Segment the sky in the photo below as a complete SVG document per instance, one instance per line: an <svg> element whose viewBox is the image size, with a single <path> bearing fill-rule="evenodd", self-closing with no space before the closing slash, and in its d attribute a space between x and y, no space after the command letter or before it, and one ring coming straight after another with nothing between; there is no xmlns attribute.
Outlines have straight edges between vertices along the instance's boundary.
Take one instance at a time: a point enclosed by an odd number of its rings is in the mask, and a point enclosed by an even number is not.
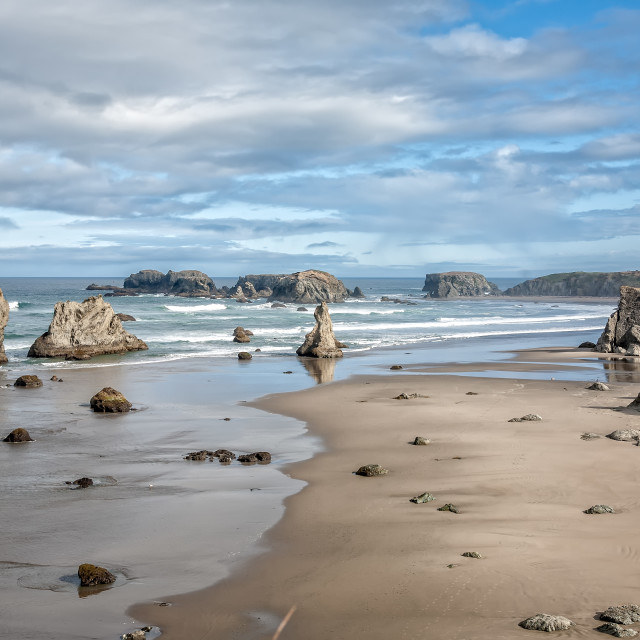
<svg viewBox="0 0 640 640"><path fill-rule="evenodd" d="M639 268L640 212L640 2L634 0L198 0L5 0L0 5L0 276L123 276L141 269L199 269L213 276L292 272L315 267L342 276L416 276L450 270L472 270L491 276L534 276L563 271L617 271Z"/></svg>

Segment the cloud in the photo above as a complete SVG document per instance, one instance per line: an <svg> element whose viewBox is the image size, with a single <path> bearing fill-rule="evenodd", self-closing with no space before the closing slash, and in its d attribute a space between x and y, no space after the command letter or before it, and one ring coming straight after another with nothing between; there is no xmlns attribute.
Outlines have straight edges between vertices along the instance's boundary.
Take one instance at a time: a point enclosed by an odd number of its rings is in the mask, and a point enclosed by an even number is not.
<svg viewBox="0 0 640 640"><path fill-rule="evenodd" d="M0 216L0 229L7 230L15 229L19 229L19 227L11 218L4 216Z"/></svg>
<svg viewBox="0 0 640 640"><path fill-rule="evenodd" d="M312 243L306 246L307 249L316 248L331 248L345 246L331 241L324 241L326 242L322 242Z"/></svg>

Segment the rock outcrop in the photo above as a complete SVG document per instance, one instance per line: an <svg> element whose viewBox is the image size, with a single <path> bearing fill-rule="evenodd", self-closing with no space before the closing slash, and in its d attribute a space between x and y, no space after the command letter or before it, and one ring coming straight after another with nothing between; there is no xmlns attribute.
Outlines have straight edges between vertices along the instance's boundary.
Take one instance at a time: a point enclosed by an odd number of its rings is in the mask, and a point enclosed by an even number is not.
<svg viewBox="0 0 640 640"><path fill-rule="evenodd" d="M490 295L499 295L501 292L495 284L488 281L483 275L472 272L448 272L440 273L426 274L425 283L422 290L426 292L425 297L436 298L477 297L482 297Z"/></svg>
<svg viewBox="0 0 640 640"><path fill-rule="evenodd" d="M272 293L268 300L301 304L328 302L332 303L343 302L349 295L348 291L342 282L329 273L316 270L309 270L298 272L285 276L277 281L272 288Z"/></svg>
<svg viewBox="0 0 640 640"><path fill-rule="evenodd" d="M326 302L322 302L315 310L314 315L316 322L314 327L305 337L305 342L296 351L297 355L302 356L307 356L319 358L338 358L344 356L341 349L345 346L335 338L333 331L332 322Z"/></svg>
<svg viewBox="0 0 640 640"><path fill-rule="evenodd" d="M170 270L167 274L154 270L143 270L129 276L124 282L124 288L139 293L161 293L183 297L212 297L218 293L214 283L208 275L200 271L194 270L186 270L175 272Z"/></svg>
<svg viewBox="0 0 640 640"><path fill-rule="evenodd" d="M16 443L29 442L33 441L33 440L28 432L25 428L16 428L8 435L2 440L5 442Z"/></svg>
<svg viewBox="0 0 640 640"><path fill-rule="evenodd" d="M623 353L627 355L640 355L640 288L623 285L620 289L620 298L617 310L611 315L602 334L598 340L596 347L596 351L604 353Z"/></svg>
<svg viewBox="0 0 640 640"><path fill-rule="evenodd" d="M0 288L0 364L7 362L7 359L4 347L4 330L8 322L9 316L9 305Z"/></svg>
<svg viewBox="0 0 640 640"><path fill-rule="evenodd" d="M23 375L18 377L14 383L14 386L19 387L31 388L35 388L42 387L43 383L39 377L35 375Z"/></svg>
<svg viewBox="0 0 640 640"><path fill-rule="evenodd" d="M503 295L512 296L577 296L600 297L617 297L622 286L640 287L640 271L628 271L626 272L577 272L552 274L526 281L506 290Z"/></svg>
<svg viewBox="0 0 640 640"><path fill-rule="evenodd" d="M268 297L272 294L272 290L276 283L286 276L286 274L248 274L250 275L240 276L233 289L237 290L238 286L248 298Z"/></svg>
<svg viewBox="0 0 640 640"><path fill-rule="evenodd" d="M119 354L148 348L144 342L126 331L110 305L100 296L87 298L81 303L70 301L56 303L52 321L47 332L37 338L28 353L28 357L79 357L109 354Z"/></svg>
<svg viewBox="0 0 640 640"><path fill-rule="evenodd" d="M89 586L103 584L110 584L116 581L116 577L109 571L105 568L87 563L79 565L78 572L78 576L81 582L81 586Z"/></svg>
<svg viewBox="0 0 640 640"><path fill-rule="evenodd" d="M94 395L90 400L90 406L93 411L99 413L122 413L131 411L132 405L125 397L122 393L111 387L105 387Z"/></svg>
<svg viewBox="0 0 640 640"><path fill-rule="evenodd" d="M576 623L563 616L551 615L544 613L539 613L520 622L519 626L525 629L549 632L568 629Z"/></svg>

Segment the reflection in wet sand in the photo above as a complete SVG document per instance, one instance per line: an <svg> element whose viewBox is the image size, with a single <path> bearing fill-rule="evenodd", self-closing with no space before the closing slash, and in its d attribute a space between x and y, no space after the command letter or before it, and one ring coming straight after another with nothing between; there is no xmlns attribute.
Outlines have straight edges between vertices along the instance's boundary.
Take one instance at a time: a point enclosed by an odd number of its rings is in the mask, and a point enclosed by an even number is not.
<svg viewBox="0 0 640 640"><path fill-rule="evenodd" d="M308 373L313 377L318 384L334 381L336 363L337 362L335 358L312 358L302 357L300 359Z"/></svg>
<svg viewBox="0 0 640 640"><path fill-rule="evenodd" d="M613 358L601 361L607 377L607 381L611 383L616 382L640 382L640 359L627 356L622 358Z"/></svg>

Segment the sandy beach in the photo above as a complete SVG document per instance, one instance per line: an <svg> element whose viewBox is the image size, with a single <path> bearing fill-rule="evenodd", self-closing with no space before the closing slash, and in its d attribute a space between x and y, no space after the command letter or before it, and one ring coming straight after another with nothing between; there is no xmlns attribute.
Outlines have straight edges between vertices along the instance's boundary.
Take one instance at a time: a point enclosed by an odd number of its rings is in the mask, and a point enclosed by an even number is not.
<svg viewBox="0 0 640 640"><path fill-rule="evenodd" d="M614 381L610 391L588 391L586 381L520 379L523 363L514 362L511 378L467 377L443 372L436 375L405 375L402 371L379 376L361 376L296 392L265 397L255 407L306 422L312 434L320 436L327 449L309 460L287 467L288 474L307 483L302 491L286 500L285 516L262 539L267 552L246 562L242 569L211 588L170 599L171 608L142 603L128 610L136 618L162 627L166 640L190 638L269 638L292 605L297 607L280 638L421 638L488 639L526 637L534 633L518 628L518 621L540 612L567 616L577 624L568 634L578 637L599 637L597 613L611 605L640 601L637 530L640 525L638 447L603 437L612 430L638 426L638 412L618 409L627 405L639 392L635 383ZM370 462L387 467L389 475L367 478L352 473ZM598 503L612 506L615 514L587 515L582 511ZM412 504L409 499L428 491L437 499L425 504ZM543 416L540 422L508 422L531 412ZM431 439L429 446L413 446L415 435ZM448 502L457 506L459 514L436 510ZM403 392L425 396L404 400L393 399ZM467 550L480 552L482 559L461 557ZM594 432L602 437L583 441L583 432ZM568 362L585 353L571 352Z"/></svg>

